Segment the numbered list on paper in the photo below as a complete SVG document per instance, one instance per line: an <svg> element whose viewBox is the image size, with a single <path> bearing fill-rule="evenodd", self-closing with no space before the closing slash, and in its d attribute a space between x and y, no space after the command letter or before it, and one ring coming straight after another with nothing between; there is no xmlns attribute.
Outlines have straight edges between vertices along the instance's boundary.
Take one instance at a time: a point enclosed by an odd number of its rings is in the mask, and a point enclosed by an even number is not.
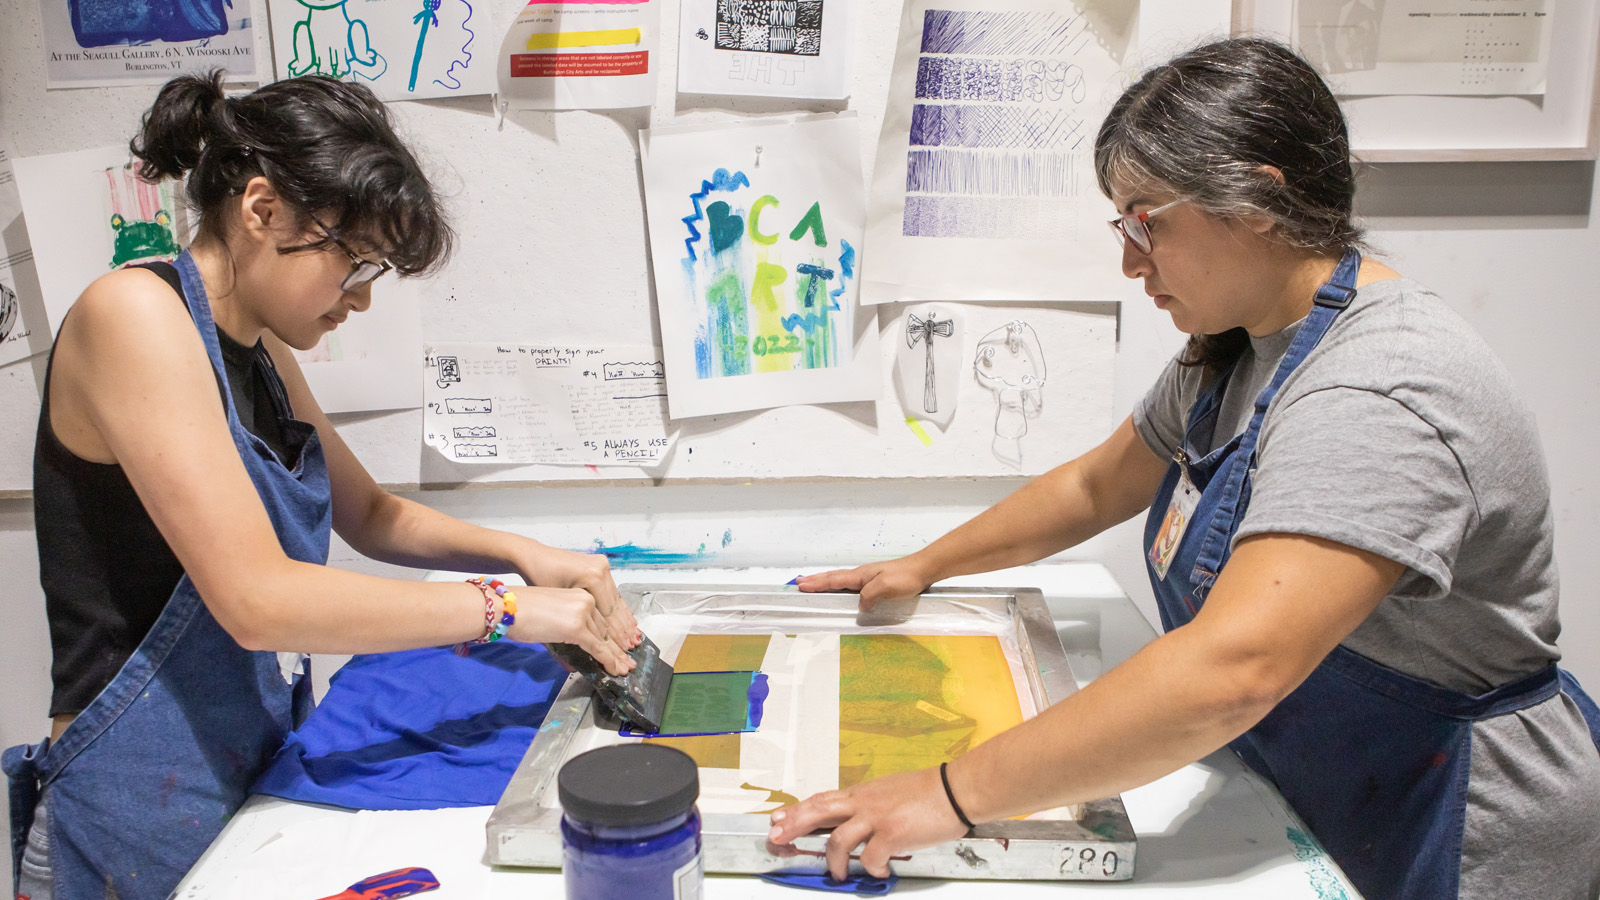
<svg viewBox="0 0 1600 900"><path fill-rule="evenodd" d="M425 351L424 441L452 461L467 463L653 466L665 458L673 439L668 433L665 374L660 347L641 346L601 348L480 343L431 344Z"/></svg>

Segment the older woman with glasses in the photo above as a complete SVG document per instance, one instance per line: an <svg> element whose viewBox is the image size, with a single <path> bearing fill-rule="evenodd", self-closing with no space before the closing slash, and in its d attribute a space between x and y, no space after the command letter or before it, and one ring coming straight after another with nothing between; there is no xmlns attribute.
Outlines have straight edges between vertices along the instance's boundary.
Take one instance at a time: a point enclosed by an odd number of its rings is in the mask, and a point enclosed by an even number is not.
<svg viewBox="0 0 1600 900"><path fill-rule="evenodd" d="M1352 219L1354 181L1342 111L1317 73L1284 46L1247 38L1205 45L1147 73L1114 104L1096 139L1098 183L1116 207L1123 268L1191 339L1121 426L1099 447L1051 471L919 552L900 559L800 579L802 590L859 590L863 605L917 593L945 577L1034 562L1146 510L1146 560L1166 634L1071 698L945 765L816 796L773 815L772 841L782 844L827 825L829 868L840 878L856 845L868 872L886 874L890 856L961 836L973 824L1091 800L1148 782L1225 745L1277 786L1367 898L1596 898L1600 881L1600 709L1556 663L1559 627L1549 488L1534 421L1493 352L1440 298L1362 253L1361 233Z"/></svg>
<svg viewBox="0 0 1600 900"><path fill-rule="evenodd" d="M509 638L579 643L616 675L626 671L639 634L602 558L553 549L523 537L474 527L380 490L319 409L289 349L306 350L372 303L372 282L392 269L409 277L435 268L446 258L453 238L431 186L368 88L324 78L291 79L225 98L220 75L173 80L162 89L131 146L149 180L187 175L187 196L199 219L195 242L176 261L111 272L90 284L62 324L51 357L39 422L35 466L35 520L54 657L51 738L4 754L11 787L17 897L164 899L242 803L253 781L309 707L310 683L294 655L281 665L278 652L360 653ZM330 528L368 557L409 566L519 573L532 587L508 591L496 580L446 584L380 578L327 567Z"/></svg>

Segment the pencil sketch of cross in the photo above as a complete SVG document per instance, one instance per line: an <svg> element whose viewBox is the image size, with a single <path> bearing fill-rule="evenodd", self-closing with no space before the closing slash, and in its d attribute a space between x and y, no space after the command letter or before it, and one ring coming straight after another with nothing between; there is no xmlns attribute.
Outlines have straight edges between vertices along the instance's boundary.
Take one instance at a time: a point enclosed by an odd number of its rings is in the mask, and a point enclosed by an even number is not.
<svg viewBox="0 0 1600 900"><path fill-rule="evenodd" d="M924 407L927 413L938 412L935 385L935 367L933 351L933 337L950 337L953 333L953 319L936 320L931 309L927 320L908 313L907 346L913 349L919 341L924 342L926 351Z"/></svg>

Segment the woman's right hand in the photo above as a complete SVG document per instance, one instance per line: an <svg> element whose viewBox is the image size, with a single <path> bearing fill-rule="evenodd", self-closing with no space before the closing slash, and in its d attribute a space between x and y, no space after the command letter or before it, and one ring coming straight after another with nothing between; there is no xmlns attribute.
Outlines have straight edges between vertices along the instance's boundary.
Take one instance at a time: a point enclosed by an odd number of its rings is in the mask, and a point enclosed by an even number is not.
<svg viewBox="0 0 1600 900"><path fill-rule="evenodd" d="M914 555L893 560L866 564L852 569L844 569L803 576L797 579L797 585L803 592L826 592L847 591L860 592L860 609L867 610L882 601L918 596L935 581L916 564Z"/></svg>
<svg viewBox="0 0 1600 900"><path fill-rule="evenodd" d="M606 619L600 615L594 596L586 590L574 588L516 587L517 611L509 636L518 641L547 643L554 642L575 644L595 658L611 675L624 675L637 665L612 638Z"/></svg>

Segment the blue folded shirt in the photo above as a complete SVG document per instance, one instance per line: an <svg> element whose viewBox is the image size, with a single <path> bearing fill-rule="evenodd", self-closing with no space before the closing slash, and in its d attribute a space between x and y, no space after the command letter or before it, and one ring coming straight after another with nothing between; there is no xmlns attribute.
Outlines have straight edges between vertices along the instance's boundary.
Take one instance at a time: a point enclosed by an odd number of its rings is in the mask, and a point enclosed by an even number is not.
<svg viewBox="0 0 1600 900"><path fill-rule="evenodd" d="M421 809L493 805L497 803L569 673L541 646L504 640L472 647L470 656L462 659L446 647L355 656L333 676L327 695L301 728L293 731L252 790L288 799L360 809Z"/></svg>

